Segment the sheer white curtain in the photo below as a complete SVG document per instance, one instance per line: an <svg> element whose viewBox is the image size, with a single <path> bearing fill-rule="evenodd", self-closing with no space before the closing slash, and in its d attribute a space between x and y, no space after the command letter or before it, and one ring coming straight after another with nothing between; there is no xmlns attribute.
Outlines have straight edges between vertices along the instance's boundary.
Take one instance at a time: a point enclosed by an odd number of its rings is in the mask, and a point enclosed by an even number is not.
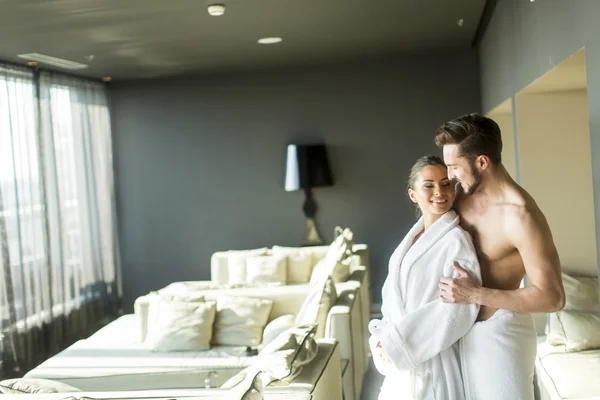
<svg viewBox="0 0 600 400"><path fill-rule="evenodd" d="M112 159L111 130L107 94L102 84L43 73L40 77L40 114L47 201L49 208L49 234L53 269L61 272L54 276L54 302L64 304L68 308L96 298L106 289L110 294L117 290L116 280L118 264L114 210L114 193ZM67 300L75 300L71 305Z"/></svg>
<svg viewBox="0 0 600 400"><path fill-rule="evenodd" d="M118 260L113 185L112 152L109 110L106 90L101 84L48 73L33 74L13 67L5 67L0 69L0 239L2 246L2 276L0 280L0 299L2 346L1 350L4 374L9 370L21 373L71 342L90 333L101 323L118 312L120 299Z"/></svg>

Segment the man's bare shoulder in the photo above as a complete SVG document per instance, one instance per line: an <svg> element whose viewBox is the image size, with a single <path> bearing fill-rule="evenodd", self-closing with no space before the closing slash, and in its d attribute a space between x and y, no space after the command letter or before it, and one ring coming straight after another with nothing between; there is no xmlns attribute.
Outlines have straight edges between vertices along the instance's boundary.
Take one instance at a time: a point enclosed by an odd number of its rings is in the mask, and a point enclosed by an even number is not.
<svg viewBox="0 0 600 400"><path fill-rule="evenodd" d="M507 227L516 234L523 232L524 228L538 228L547 229L547 223L546 218L533 198L525 189L514 183L506 187L504 191L504 196L502 204L503 212L506 218Z"/></svg>

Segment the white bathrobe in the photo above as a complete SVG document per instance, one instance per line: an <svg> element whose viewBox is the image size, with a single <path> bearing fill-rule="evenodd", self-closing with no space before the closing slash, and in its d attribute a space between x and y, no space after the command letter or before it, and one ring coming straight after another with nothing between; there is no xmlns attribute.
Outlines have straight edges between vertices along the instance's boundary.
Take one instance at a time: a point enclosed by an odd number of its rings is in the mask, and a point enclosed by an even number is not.
<svg viewBox="0 0 600 400"><path fill-rule="evenodd" d="M375 364L380 373L386 376L379 396L379 400L465 400L462 380L458 346L457 341L471 329L479 311L479 305L457 305L442 303L438 286L440 277L456 277L452 264L455 260L465 269L470 271L477 282L481 284L481 276L476 253L469 234L459 227L459 218L454 211L449 211L428 228L415 243L414 238L425 229L422 218L415 224L390 258L388 276L383 287L382 320L372 320L368 326L372 336L369 341ZM378 341L382 348L377 348Z"/></svg>

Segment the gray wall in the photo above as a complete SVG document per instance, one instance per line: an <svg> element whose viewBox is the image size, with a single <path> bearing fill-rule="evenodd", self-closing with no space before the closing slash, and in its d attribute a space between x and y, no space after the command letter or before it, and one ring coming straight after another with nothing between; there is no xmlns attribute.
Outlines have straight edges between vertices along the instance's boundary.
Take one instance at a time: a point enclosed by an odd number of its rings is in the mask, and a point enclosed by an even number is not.
<svg viewBox="0 0 600 400"><path fill-rule="evenodd" d="M532 2L521 0L499 0L496 9L480 46L480 68L483 111L488 111L505 100L512 97L519 91L583 47L586 48L589 115L594 193L600 192L600 25L597 20L600 15L600 0L543 0ZM596 247L600 249L600 196L595 195L594 204L596 223ZM565 132L565 144L568 145L569 132ZM555 169L560 166L548 166Z"/></svg>
<svg viewBox="0 0 600 400"><path fill-rule="evenodd" d="M299 245L304 236L303 193L285 193L283 186L286 145L293 142L304 143L324 141L329 147L336 186L315 191L319 212L317 219L323 238L331 242L334 225L350 226L354 231L356 241L370 244L374 301L379 301L381 286L387 272L387 259L414 221L414 213L405 195L405 183L409 168L417 157L429 153L440 153L433 143L433 131L442 121L467 112L480 111L479 80L476 52L468 50L447 54L411 55L390 59L298 69L177 78L116 84L112 88L113 123L125 309L129 311L136 297L174 281L210 279L210 256L214 251L276 245Z"/></svg>

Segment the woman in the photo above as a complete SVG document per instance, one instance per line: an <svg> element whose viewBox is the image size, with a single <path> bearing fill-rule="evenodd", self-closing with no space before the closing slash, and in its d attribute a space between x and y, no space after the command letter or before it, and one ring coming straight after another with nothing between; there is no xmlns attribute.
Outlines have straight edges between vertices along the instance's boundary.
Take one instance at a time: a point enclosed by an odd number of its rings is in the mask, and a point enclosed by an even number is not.
<svg viewBox="0 0 600 400"><path fill-rule="evenodd" d="M386 376L378 399L408 400L412 399L461 400L465 398L461 376L459 351L457 341L469 331L476 319L479 309L479 305L457 305L444 303L440 298L438 286L440 276L455 277L453 265L454 260L470 272L477 281L481 283L479 265L470 235L460 228L458 215L452 210L454 198L454 184L448 179L446 166L439 157L427 156L418 160L410 172L408 194L422 215L397 248L390 259L388 276L383 287L382 320L371 320L369 327L372 336L369 341L376 368Z"/></svg>

